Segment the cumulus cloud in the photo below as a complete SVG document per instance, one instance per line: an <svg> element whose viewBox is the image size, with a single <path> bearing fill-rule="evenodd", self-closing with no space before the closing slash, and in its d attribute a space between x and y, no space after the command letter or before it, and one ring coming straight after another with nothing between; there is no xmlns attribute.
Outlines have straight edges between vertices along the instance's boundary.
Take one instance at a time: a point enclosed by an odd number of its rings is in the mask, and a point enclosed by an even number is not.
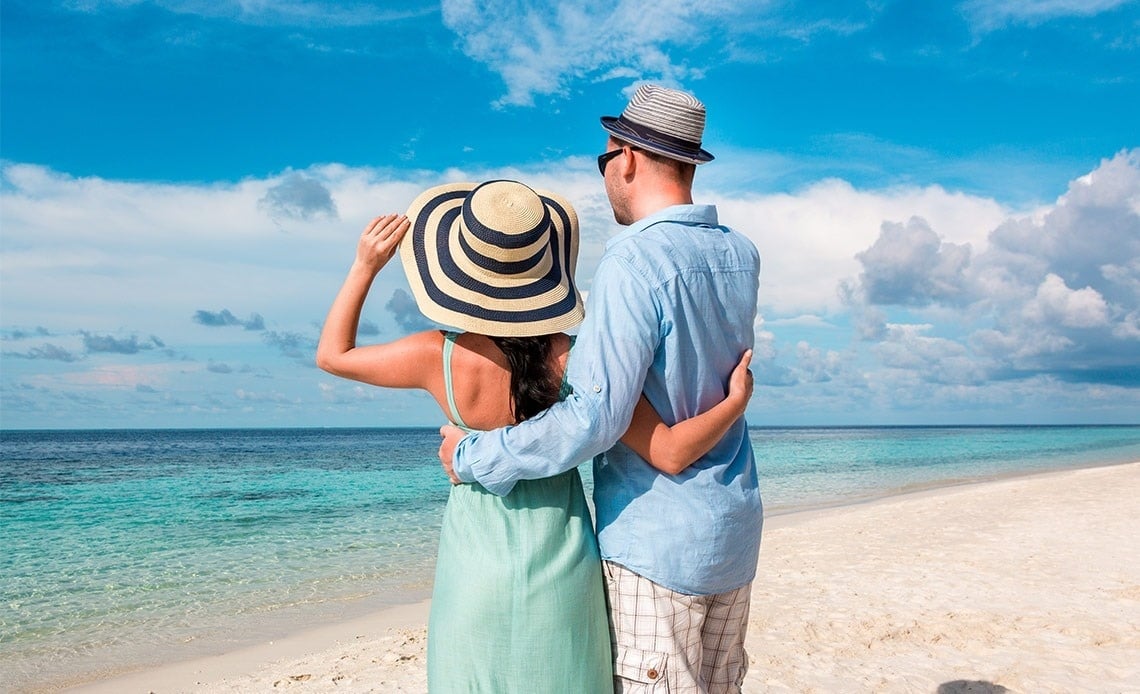
<svg viewBox="0 0 1140 694"><path fill-rule="evenodd" d="M361 402L368 402L376 400L379 389L372 387L366 387L359 384L352 384L344 383L332 384L323 382L318 384L321 400L329 404L355 404Z"/></svg>
<svg viewBox="0 0 1140 694"><path fill-rule="evenodd" d="M275 219L292 219L309 220L315 217L323 217L333 219L337 217L336 205L328 188L316 179L295 172L289 174L279 183L269 188L259 202L259 206Z"/></svg>
<svg viewBox="0 0 1140 694"><path fill-rule="evenodd" d="M988 302L997 320L994 330L1020 344L1012 352L1011 366L1025 370L1083 368L1092 373L1104 368L1136 363L1140 348L1134 329L1140 295L1140 151L1121 152L1089 174L1074 181L1055 206L1042 215L1005 224L994 231L991 253L979 259L978 284L1003 289ZM1035 343L1050 347L1035 350L1030 347Z"/></svg>
<svg viewBox="0 0 1140 694"><path fill-rule="evenodd" d="M401 289L394 291L385 306L401 328L407 332L417 332L438 327L435 323L423 316L411 294Z"/></svg>
<svg viewBox="0 0 1140 694"><path fill-rule="evenodd" d="M1140 236L1137 232L1137 218L1140 213L1140 150L1121 153L1101 164L1096 170L1072 182L1068 190L1046 214L1011 220L998 228L990 235L993 245L992 264L1006 268L1008 282L1037 285L1048 271L1053 271L1073 287L1094 286L1112 302L1136 301L1134 265L1140 254Z"/></svg>
<svg viewBox="0 0 1140 694"><path fill-rule="evenodd" d="M986 368L958 341L926 334L933 328L929 325L889 325L884 340L876 346L875 351L884 366L893 369L900 369L914 373L927 382L956 385L966 384L975 385L985 382Z"/></svg>
<svg viewBox="0 0 1140 694"><path fill-rule="evenodd" d="M92 347L107 354L155 347L150 356L158 357L163 343L176 347L181 355L205 363L210 357L233 363L261 358L209 352L253 344L298 352L285 341L246 341L245 333L264 334L270 315L278 332L309 336L314 321L324 315L355 249L360 227L379 209L403 209L424 186L423 174L407 174L393 181L391 172L330 166L304 172L336 191L345 220L293 220L286 235L258 208L258 203L280 178L249 179L236 183L146 183L74 177L36 165L0 163L0 207L3 211L4 259L2 304L4 352L27 352L17 342L35 335L74 335L77 320L92 336L112 335L112 341L92 340ZM374 293L384 297L406 284L397 264L377 278ZM60 340L47 340L78 356L89 351L76 335L75 346ZM237 313L225 307L236 298L260 309L257 313ZM218 328L217 335L205 336L201 326ZM143 340L147 334L163 335L162 341ZM126 335L133 331L140 335L133 344Z"/></svg>
<svg viewBox="0 0 1140 694"><path fill-rule="evenodd" d="M358 336L375 336L380 334L380 328L373 322L362 318L358 324L357 333Z"/></svg>
<svg viewBox="0 0 1140 694"><path fill-rule="evenodd" d="M136 334L126 338L120 338L110 335L105 335L83 332L83 344L88 353L108 353L130 355L144 351L164 347L162 341L155 337L140 339Z"/></svg>
<svg viewBox="0 0 1140 694"><path fill-rule="evenodd" d="M942 241L922 218L914 217L906 225L884 222L879 238L868 250L855 254L865 269L859 278L870 302L876 304L926 305L934 301L952 300L962 292L963 272L969 263L970 249L968 244L959 245Z"/></svg>
<svg viewBox="0 0 1140 694"><path fill-rule="evenodd" d="M316 340L304 334L285 331L267 331L263 336L265 343L277 349L282 355L311 366L315 355Z"/></svg>
<svg viewBox="0 0 1140 694"><path fill-rule="evenodd" d="M3 353L4 358L14 358L32 361L54 361L68 363L81 362L91 354L132 356L148 352L157 352L163 355L171 355L163 340L156 336L142 337L136 334L125 337L88 331L78 331L62 338L65 344L46 343L23 350L6 349ZM6 336L10 339L12 334L22 334L21 331L12 331Z"/></svg>
<svg viewBox="0 0 1140 694"><path fill-rule="evenodd" d="M49 331L41 326L37 326L34 330L26 330L18 328L9 329L5 330L1 333L5 339L16 340L21 340L36 337L48 337L51 335Z"/></svg>
<svg viewBox="0 0 1140 694"><path fill-rule="evenodd" d="M929 225L912 220L906 226L885 224L881 235L869 249L855 255L864 268L858 282L840 285L857 317L889 304L927 308L940 316L943 329L963 328L966 336L960 341L947 337L918 337L914 329L899 325L876 334L883 341L877 352L887 366L912 369L944 382L977 382L980 367L998 378L1025 378L1048 373L1067 380L1130 384L1140 370L1140 333L1137 329L1140 300L1140 151L1122 152L1074 182L1056 204L1036 214L1016 216L993 229L986 250L971 257L970 249L940 240ZM930 357L934 348L945 351L936 360ZM946 375L949 364L955 375Z"/></svg>
<svg viewBox="0 0 1140 694"><path fill-rule="evenodd" d="M264 318L257 313L252 313L249 318L243 321L239 319L226 308L217 313L204 310L197 310L194 314L192 320L197 323L208 327L241 326L246 330L255 331L265 330Z"/></svg>
<svg viewBox="0 0 1140 694"><path fill-rule="evenodd" d="M22 352L5 351L3 356L34 360L51 360L65 362L71 362L78 361L81 357L66 349L54 344L46 343L38 347L29 348L26 352Z"/></svg>
<svg viewBox="0 0 1140 694"><path fill-rule="evenodd" d="M1076 290L1069 288L1059 276L1049 273L1038 288L1032 300L1025 305L1022 314L1028 321L1043 325L1054 324L1069 328L1088 328L1104 326L1108 323L1108 307L1103 297L1095 290L1090 287Z"/></svg>
<svg viewBox="0 0 1140 694"><path fill-rule="evenodd" d="M796 366L801 375L799 380L809 382L826 382L832 380L834 374L841 369L842 354L833 350L822 350L812 346L806 341L800 341L796 347Z"/></svg>
<svg viewBox="0 0 1140 694"><path fill-rule="evenodd" d="M790 193L764 195L713 193L706 196L717 204L720 220L750 237L762 256L760 303L766 317L834 312L843 308L846 298L837 289L837 279L856 275L866 268L858 261L858 254L867 252L882 234L884 222L899 227L897 220L922 219L916 223L934 229L947 244L970 246L972 254L988 246L988 233L1009 217L1011 211L992 199L947 190L939 186L895 187L883 190L861 190L842 180L827 179ZM903 226L901 236L922 230Z"/></svg>
<svg viewBox="0 0 1140 694"><path fill-rule="evenodd" d="M1140 373L1140 153L1121 153L1075 181L1055 202L1032 209L1012 209L990 198L933 186L862 189L834 178L784 193L758 194L702 176L699 198L717 205L721 219L753 240L763 259L754 366L759 394L755 404L776 413L886 411L939 405L1009 407L1025 402L1126 407ZM37 412L79 413L63 396L113 387L106 366L116 361L124 368L114 387L125 392L141 382L160 389L171 410L222 417L248 411L252 426L265 382L296 401L301 424L318 398L313 360L319 324L351 262L360 228L379 209L402 209L428 184L506 176L562 192L574 202L583 224L577 279L587 292L605 242L618 230L591 161L569 159L526 169L398 173L333 165L303 172L323 184L337 204L339 219L293 219L284 235L257 205L284 177L203 184L148 184L68 176L42 167L8 163L0 167L4 236L3 408L7 418L19 395L38 398ZM420 315L398 262L377 275L369 300L385 307L361 322L360 335L389 335L434 327ZM202 391L203 375L227 370L228 393L240 388L251 397L241 400ZM236 298L260 311L242 318L227 308ZM425 423L416 412L399 412L400 423ZM139 363L154 362L155 370L140 378ZM106 403L83 412L111 411Z"/></svg>

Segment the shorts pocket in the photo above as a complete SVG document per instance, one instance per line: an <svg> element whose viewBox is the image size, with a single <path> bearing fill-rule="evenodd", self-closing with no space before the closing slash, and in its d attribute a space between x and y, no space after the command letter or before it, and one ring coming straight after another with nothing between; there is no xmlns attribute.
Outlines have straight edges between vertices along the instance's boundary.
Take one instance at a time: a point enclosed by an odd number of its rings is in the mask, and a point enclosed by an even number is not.
<svg viewBox="0 0 1140 694"><path fill-rule="evenodd" d="M667 693L669 689L667 676L668 654L623 647L618 645L614 664L615 694Z"/></svg>

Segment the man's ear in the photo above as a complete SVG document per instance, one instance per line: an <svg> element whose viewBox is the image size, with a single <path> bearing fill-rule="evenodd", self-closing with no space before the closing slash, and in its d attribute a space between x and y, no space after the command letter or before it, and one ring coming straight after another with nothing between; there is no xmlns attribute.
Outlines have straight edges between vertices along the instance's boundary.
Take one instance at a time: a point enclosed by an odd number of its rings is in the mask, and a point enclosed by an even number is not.
<svg viewBox="0 0 1140 694"><path fill-rule="evenodd" d="M625 152L621 158L620 170L619 173L623 178L628 179L632 177L636 172L638 163L635 158L635 151L633 147L629 145L624 145Z"/></svg>

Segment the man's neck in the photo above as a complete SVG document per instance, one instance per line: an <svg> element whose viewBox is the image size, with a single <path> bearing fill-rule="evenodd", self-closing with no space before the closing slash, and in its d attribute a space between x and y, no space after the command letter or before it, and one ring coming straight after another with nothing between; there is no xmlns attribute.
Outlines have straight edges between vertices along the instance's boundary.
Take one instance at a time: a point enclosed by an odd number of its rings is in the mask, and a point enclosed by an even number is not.
<svg viewBox="0 0 1140 694"><path fill-rule="evenodd" d="M632 211L635 222L673 206L693 204L691 189L675 187L659 188L647 192L639 196L634 202Z"/></svg>

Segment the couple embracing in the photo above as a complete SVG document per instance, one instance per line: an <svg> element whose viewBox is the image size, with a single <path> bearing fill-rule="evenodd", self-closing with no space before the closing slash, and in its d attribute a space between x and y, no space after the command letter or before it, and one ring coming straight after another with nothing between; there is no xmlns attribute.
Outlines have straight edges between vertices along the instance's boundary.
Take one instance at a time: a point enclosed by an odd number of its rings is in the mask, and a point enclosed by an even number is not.
<svg viewBox="0 0 1140 694"><path fill-rule="evenodd" d="M695 166L713 159L702 147L705 106L684 92L648 85L638 89L620 117L602 117L608 145L597 161L615 217L626 229L607 243L585 309L573 283L578 241L578 218L567 200L513 181L441 185L418 196L405 215L385 215L370 222L360 239L355 260L323 327L316 361L330 373L379 386L426 389L453 424L442 428L441 462L454 484L444 516L429 625L428 680L431 692L739 692L747 667L744 640L763 519L755 463L743 415L752 387L748 366L757 301L759 258L751 242L718 222L715 206L692 204ZM424 316L457 331L426 331L381 345L355 346L357 324L373 278L398 251ZM595 522L591 520L576 465L593 457ZM580 325L576 339L564 332Z"/></svg>

